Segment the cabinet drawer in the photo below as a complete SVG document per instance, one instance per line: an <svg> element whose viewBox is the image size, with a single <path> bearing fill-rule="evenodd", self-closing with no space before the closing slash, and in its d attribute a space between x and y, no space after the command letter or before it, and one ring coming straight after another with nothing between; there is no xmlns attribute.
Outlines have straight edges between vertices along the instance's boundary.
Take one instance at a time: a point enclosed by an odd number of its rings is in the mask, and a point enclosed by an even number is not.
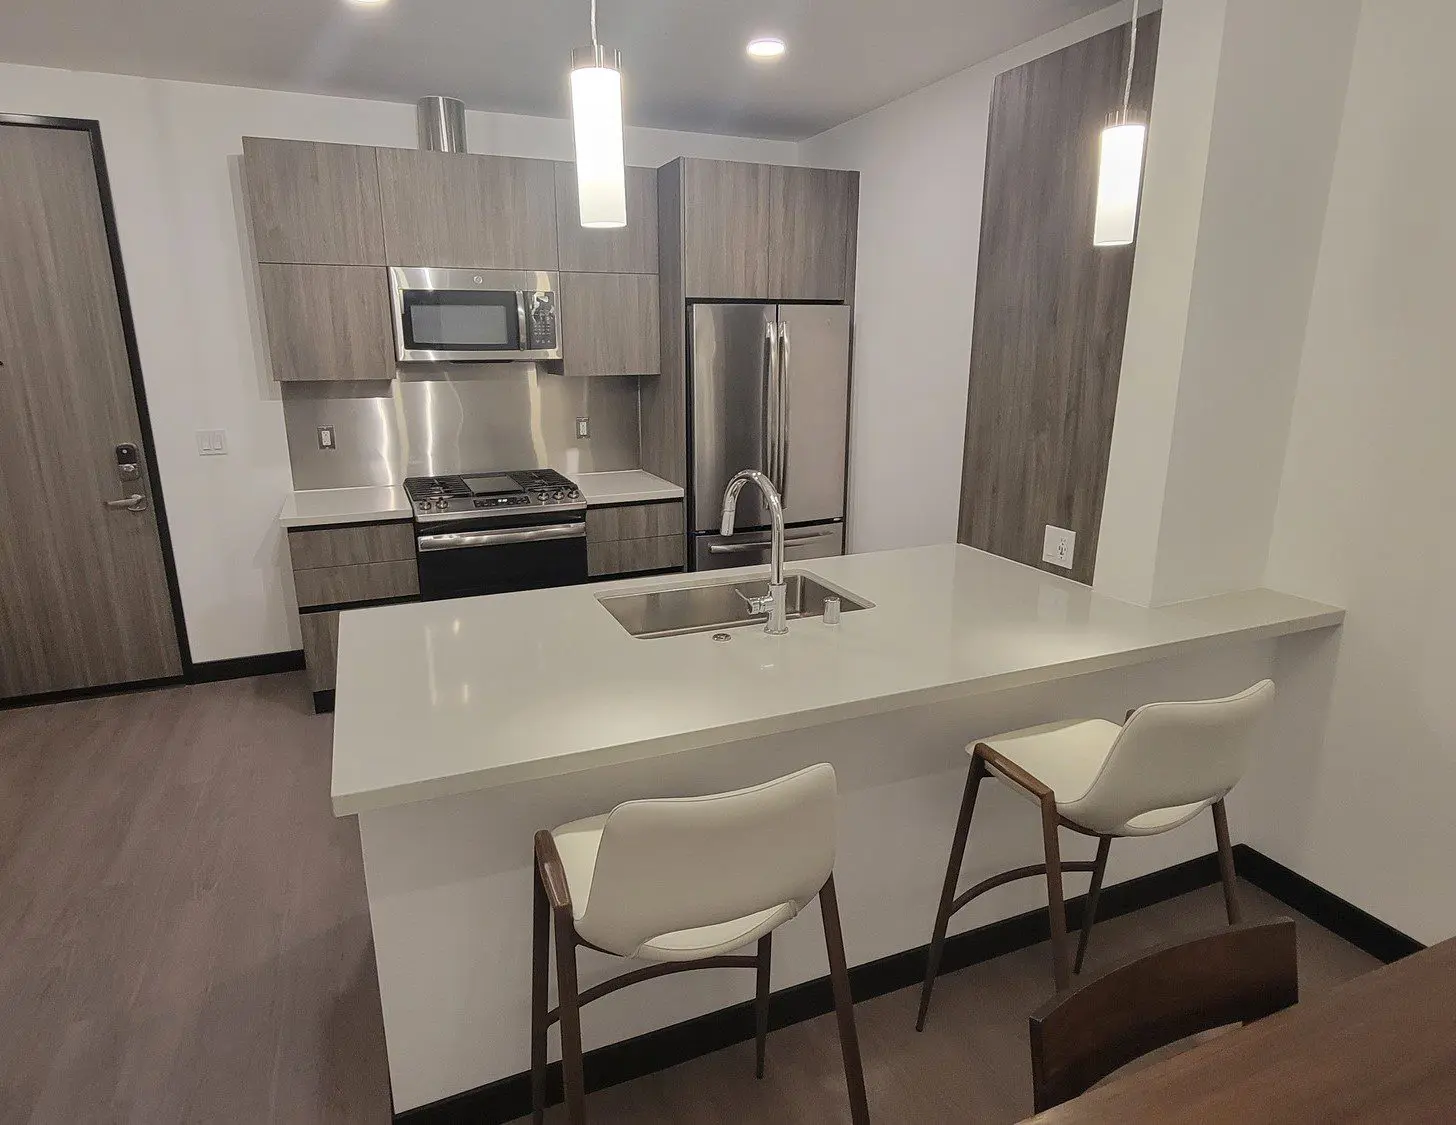
<svg viewBox="0 0 1456 1125"><path fill-rule="evenodd" d="M587 531L589 543L594 540L602 542L639 539L683 534L684 528L683 501L673 501L587 508Z"/></svg>
<svg viewBox="0 0 1456 1125"><path fill-rule="evenodd" d="M681 568L685 560L685 536L680 532L673 535L615 541L596 542L588 539L588 575L594 577Z"/></svg>
<svg viewBox="0 0 1456 1125"><path fill-rule="evenodd" d="M322 611L318 612L305 612L300 615L300 622L307 675L311 692L333 691L336 682L337 648L340 611Z"/></svg>
<svg viewBox="0 0 1456 1125"><path fill-rule="evenodd" d="M412 522L391 522L322 529L289 530L288 540L293 569L299 570L411 559L415 558L415 543Z"/></svg>
<svg viewBox="0 0 1456 1125"><path fill-rule="evenodd" d="M295 572L295 585L299 607L346 604L416 596L419 590L417 566L414 558L406 560L299 570Z"/></svg>

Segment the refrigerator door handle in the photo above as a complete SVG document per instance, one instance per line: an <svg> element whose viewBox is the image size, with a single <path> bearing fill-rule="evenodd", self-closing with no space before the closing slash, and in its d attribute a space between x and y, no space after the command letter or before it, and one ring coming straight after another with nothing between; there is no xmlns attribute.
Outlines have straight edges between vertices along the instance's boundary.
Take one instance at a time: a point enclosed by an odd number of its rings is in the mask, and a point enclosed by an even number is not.
<svg viewBox="0 0 1456 1125"><path fill-rule="evenodd" d="M778 435L778 368L779 360L777 326L773 321L765 324L763 379L763 394L764 414L762 432L762 469L772 482L777 480Z"/></svg>
<svg viewBox="0 0 1456 1125"><path fill-rule="evenodd" d="M779 392L778 443L779 449L777 486L783 505L788 505L787 493L789 470L790 365L791 354L789 328L788 323L780 322L778 329L779 335Z"/></svg>

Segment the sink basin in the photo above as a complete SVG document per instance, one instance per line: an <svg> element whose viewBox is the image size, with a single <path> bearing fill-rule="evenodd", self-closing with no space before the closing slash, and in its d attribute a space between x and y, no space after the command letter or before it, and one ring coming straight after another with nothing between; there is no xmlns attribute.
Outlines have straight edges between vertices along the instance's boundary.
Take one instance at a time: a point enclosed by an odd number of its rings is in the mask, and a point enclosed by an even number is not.
<svg viewBox="0 0 1456 1125"><path fill-rule="evenodd" d="M766 621L766 614L752 612L744 598L765 596L769 585L765 577L713 583L697 583L639 593L600 596L599 602L631 636L647 639L726 629ZM822 615L826 596L840 597L842 613L872 608L872 604L802 573L786 573L787 616L790 620Z"/></svg>

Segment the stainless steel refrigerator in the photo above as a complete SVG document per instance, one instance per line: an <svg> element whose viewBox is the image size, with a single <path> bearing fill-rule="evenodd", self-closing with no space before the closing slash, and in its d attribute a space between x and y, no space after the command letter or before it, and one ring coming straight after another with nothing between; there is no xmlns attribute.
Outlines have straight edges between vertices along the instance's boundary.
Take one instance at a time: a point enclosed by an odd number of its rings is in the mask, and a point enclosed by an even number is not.
<svg viewBox="0 0 1456 1125"><path fill-rule="evenodd" d="M689 517L692 540L689 560L694 571L766 563L769 555L769 512L757 489L745 489L740 497L735 535L719 535L722 495L733 474L747 467L761 470L776 484L784 503L788 560L843 554L850 355L850 312L844 305L696 303L689 306L690 363Z"/></svg>

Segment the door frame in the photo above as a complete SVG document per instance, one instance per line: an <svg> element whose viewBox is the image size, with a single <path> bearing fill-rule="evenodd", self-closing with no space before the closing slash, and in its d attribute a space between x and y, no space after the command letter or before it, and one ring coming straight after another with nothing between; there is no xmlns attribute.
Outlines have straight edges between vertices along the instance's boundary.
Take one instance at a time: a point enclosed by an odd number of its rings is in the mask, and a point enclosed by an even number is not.
<svg viewBox="0 0 1456 1125"><path fill-rule="evenodd" d="M0 112L0 125L14 125L83 132L88 135L116 292L128 365L140 431L138 437L146 456L151 493L182 670L179 676L60 691L5 700L0 705L6 708L14 705L108 694L120 691L190 682L196 673L190 649L159 465L155 453L155 444L118 233L99 120Z"/></svg>

